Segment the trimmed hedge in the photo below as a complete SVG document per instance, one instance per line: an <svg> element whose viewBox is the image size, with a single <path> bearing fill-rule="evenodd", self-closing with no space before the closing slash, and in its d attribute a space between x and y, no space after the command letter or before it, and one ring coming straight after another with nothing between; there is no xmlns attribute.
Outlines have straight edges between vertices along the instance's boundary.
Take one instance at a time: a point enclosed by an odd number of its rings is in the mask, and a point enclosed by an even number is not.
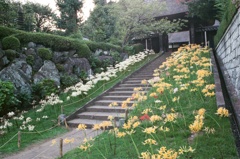
<svg viewBox="0 0 240 159"><path fill-rule="evenodd" d="M44 45L44 46L49 47L54 50L57 51L65 51L75 49L77 50L77 54L81 57L86 57L87 59L90 55L90 50L87 46L86 44L81 41L73 39L60 36L43 33L29 33L25 32L27 33L14 34L16 35L13 35L19 39L21 43L26 44L29 42L32 42Z"/></svg>
<svg viewBox="0 0 240 159"><path fill-rule="evenodd" d="M0 38L1 40L6 37L9 36L13 35L14 34L23 33L23 31L18 30L10 28L0 26Z"/></svg>
<svg viewBox="0 0 240 159"><path fill-rule="evenodd" d="M112 45L114 44L100 42L88 41L84 41L84 43L86 43L89 48L92 52L94 52L98 49L101 49L105 51L110 50L121 52L121 50L122 50L120 46Z"/></svg>
<svg viewBox="0 0 240 159"><path fill-rule="evenodd" d="M3 38L2 43L3 49L9 49L16 50L20 48L20 42L17 38L12 36L8 36L8 37Z"/></svg>
<svg viewBox="0 0 240 159"><path fill-rule="evenodd" d="M214 38L214 43L215 47L217 46L221 39L231 22L237 10L236 6L233 4L231 0L226 1L228 2L227 4L227 6L228 4L227 9L224 15L222 21L221 19L221 23L218 29L217 33Z"/></svg>

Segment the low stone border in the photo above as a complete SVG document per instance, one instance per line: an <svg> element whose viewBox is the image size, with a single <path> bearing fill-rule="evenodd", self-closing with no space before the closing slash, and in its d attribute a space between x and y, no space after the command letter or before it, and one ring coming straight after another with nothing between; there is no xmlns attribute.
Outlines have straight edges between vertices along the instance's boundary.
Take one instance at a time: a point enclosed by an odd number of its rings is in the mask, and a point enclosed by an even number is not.
<svg viewBox="0 0 240 159"><path fill-rule="evenodd" d="M214 56L213 52L211 50L211 54L210 54L211 56L212 70L214 77L215 87L215 91L216 99L217 107L223 107L227 106L225 104L225 102L222 91L221 83L218 70L216 62Z"/></svg>

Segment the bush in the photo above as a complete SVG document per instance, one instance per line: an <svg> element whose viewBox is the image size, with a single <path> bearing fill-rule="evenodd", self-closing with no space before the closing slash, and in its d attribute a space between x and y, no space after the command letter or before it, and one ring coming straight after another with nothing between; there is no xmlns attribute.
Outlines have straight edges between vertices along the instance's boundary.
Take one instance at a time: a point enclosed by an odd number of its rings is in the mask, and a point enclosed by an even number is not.
<svg viewBox="0 0 240 159"><path fill-rule="evenodd" d="M14 50L12 50L8 49L10 50L5 50L5 55L7 56L8 60L13 61L17 56L17 52Z"/></svg>
<svg viewBox="0 0 240 159"><path fill-rule="evenodd" d="M61 64L56 64L56 68L57 68L59 72L63 72L64 70L64 66Z"/></svg>
<svg viewBox="0 0 240 159"><path fill-rule="evenodd" d="M98 49L101 49L105 51L112 50L116 51L121 52L121 47L119 46L108 43L99 42L101 43L99 43L91 41L84 41L92 52L94 52Z"/></svg>
<svg viewBox="0 0 240 159"><path fill-rule="evenodd" d="M144 45L139 43L137 44L133 44L134 55L135 54L136 54L143 51L144 49Z"/></svg>
<svg viewBox="0 0 240 159"><path fill-rule="evenodd" d="M47 48L39 48L37 51L38 55L45 60L50 60L52 57L53 56L51 51Z"/></svg>
<svg viewBox="0 0 240 159"><path fill-rule="evenodd" d="M78 33L72 34L68 37L79 40L83 40L83 37L80 31L76 32Z"/></svg>
<svg viewBox="0 0 240 159"><path fill-rule="evenodd" d="M14 86L11 82L3 81L0 80L0 116L2 116L6 114L6 113L12 109L13 109L13 107L17 105L19 102L16 97L14 93Z"/></svg>
<svg viewBox="0 0 240 159"><path fill-rule="evenodd" d="M32 92L33 98L37 101L41 100L39 99L43 99L47 96L50 96L53 92L54 94L58 93L58 89L57 86L53 80L49 79L44 79L44 80L38 83L33 85L32 87L33 93Z"/></svg>
<svg viewBox="0 0 240 159"><path fill-rule="evenodd" d="M74 85L80 81L78 77L76 76L72 76L65 74L63 75L62 75L60 79L61 83L64 88L69 87Z"/></svg>
<svg viewBox="0 0 240 159"><path fill-rule="evenodd" d="M32 98L31 93L30 93L26 90L22 89L24 90L19 91L21 92L17 94L17 98L19 101L19 106L21 106L21 108L18 107L18 109L22 109L29 108L31 106Z"/></svg>
<svg viewBox="0 0 240 159"><path fill-rule="evenodd" d="M26 59L26 62L30 65L32 66L34 62L34 56L32 55L28 55Z"/></svg>
<svg viewBox="0 0 240 159"><path fill-rule="evenodd" d="M115 51L111 51L110 54L113 58L114 62L114 66L117 62L120 62L121 58L119 53Z"/></svg>
<svg viewBox="0 0 240 159"><path fill-rule="evenodd" d="M10 28L0 26L0 38L1 40L6 37L14 34L22 33L23 31L18 30Z"/></svg>
<svg viewBox="0 0 240 159"><path fill-rule="evenodd" d="M13 35L19 39L21 43L26 44L30 42L32 42L43 45L52 49L53 50L57 51L61 51L76 50L79 56L88 58L89 57L91 52L87 45L82 41L74 39L68 37L64 37L56 35L54 35L43 33L28 33L26 32L22 33Z"/></svg>
<svg viewBox="0 0 240 159"><path fill-rule="evenodd" d="M16 50L20 48L20 42L17 38L12 36L10 36L3 38L2 43L3 50L4 49L9 49Z"/></svg>
<svg viewBox="0 0 240 159"><path fill-rule="evenodd" d="M232 3L233 2L229 0L225 3L227 3L227 8L226 6L227 10L226 9L225 13L223 16L223 20L222 18L221 23L218 29L217 33L214 38L214 42L215 46L216 47L221 39L225 32L232 20L237 10L236 6Z"/></svg>

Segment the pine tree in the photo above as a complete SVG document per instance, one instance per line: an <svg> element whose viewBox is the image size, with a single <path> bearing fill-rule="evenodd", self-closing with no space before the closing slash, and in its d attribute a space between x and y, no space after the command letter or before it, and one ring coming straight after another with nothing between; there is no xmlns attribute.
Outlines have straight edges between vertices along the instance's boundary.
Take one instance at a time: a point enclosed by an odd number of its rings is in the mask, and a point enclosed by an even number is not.
<svg viewBox="0 0 240 159"><path fill-rule="evenodd" d="M76 33L78 32L79 24L82 20L82 18L79 14L83 5L83 4L82 0L57 0L56 3L59 9L60 13L60 18L57 19L58 25L58 27L62 29L66 29L66 32L67 34Z"/></svg>

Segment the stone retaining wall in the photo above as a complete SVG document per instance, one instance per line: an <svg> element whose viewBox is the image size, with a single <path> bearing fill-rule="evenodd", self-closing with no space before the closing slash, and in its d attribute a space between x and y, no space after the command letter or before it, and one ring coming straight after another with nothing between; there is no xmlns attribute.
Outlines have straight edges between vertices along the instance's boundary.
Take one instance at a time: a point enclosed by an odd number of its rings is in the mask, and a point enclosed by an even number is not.
<svg viewBox="0 0 240 159"><path fill-rule="evenodd" d="M215 49L216 53L216 56L223 74L224 80L226 84L226 86L232 102L235 114L240 124L240 9L239 9L236 14L221 40Z"/></svg>

